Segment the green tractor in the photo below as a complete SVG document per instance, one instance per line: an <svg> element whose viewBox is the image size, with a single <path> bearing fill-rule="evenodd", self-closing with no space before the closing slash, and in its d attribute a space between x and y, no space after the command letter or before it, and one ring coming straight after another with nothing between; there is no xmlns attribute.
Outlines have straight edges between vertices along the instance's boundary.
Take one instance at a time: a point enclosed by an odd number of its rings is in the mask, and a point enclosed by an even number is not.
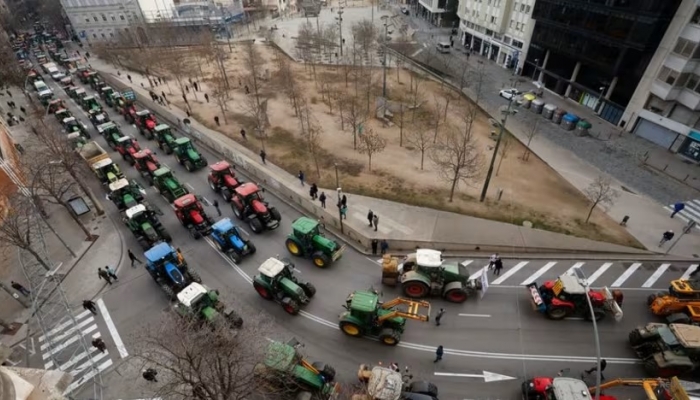
<svg viewBox="0 0 700 400"><path fill-rule="evenodd" d="M170 235L161 224L157 217L157 212L149 208L142 204L139 204L124 211L122 215L122 220L135 237L144 250L148 250L156 244L160 242L170 242L172 239Z"/></svg>
<svg viewBox="0 0 700 400"><path fill-rule="evenodd" d="M140 187L136 181L132 180L130 181L126 179L120 179L115 182L110 183L108 187L110 192L107 197L118 207L116 208L121 211L131 208L143 202L146 193L144 189Z"/></svg>
<svg viewBox="0 0 700 400"><path fill-rule="evenodd" d="M393 346L398 344L405 329L407 318L427 322L430 317L430 304L426 301L397 298L387 302L380 302L379 293L373 289L362 291L355 291L349 295L344 306L346 311L339 315L339 326L341 331L347 335L355 337L369 336L376 337L383 344ZM427 314L420 314L420 308L427 308ZM402 310L397 307L405 305L406 309Z"/></svg>
<svg viewBox="0 0 700 400"><path fill-rule="evenodd" d="M329 400L338 398L340 393L340 385L335 382L336 370L331 366L322 362L310 362L301 355L298 349L303 346L295 338L286 343L272 341L267 348L266 355L262 363L257 364L254 369L254 374L270 385L272 393L279 393L279 389L288 390L293 389L296 394L296 399L316 399Z"/></svg>
<svg viewBox="0 0 700 400"><path fill-rule="evenodd" d="M188 170L186 171L192 172L200 168L206 167L208 163L205 157L201 155L191 142L189 138L179 138L174 141L173 148L176 160Z"/></svg>
<svg viewBox="0 0 700 400"><path fill-rule="evenodd" d="M105 96L105 102L109 107L114 108L117 103L117 100L121 98L122 94L118 92L114 91Z"/></svg>
<svg viewBox="0 0 700 400"><path fill-rule="evenodd" d="M225 323L232 328L242 328L243 320L234 310L226 310L226 306L219 298L219 291L209 289L200 283L192 282L177 294L177 303L173 306L176 312L182 317L190 320L195 319L208 324L214 324Z"/></svg>
<svg viewBox="0 0 700 400"><path fill-rule="evenodd" d="M85 112L93 111L98 113L102 111L102 107L94 96L85 96L81 101L81 106Z"/></svg>
<svg viewBox="0 0 700 400"><path fill-rule="evenodd" d="M341 245L336 242L325 237L320 230L320 223L316 220L306 217L301 217L292 222L292 232L287 238L285 244L287 249L292 255L297 256L311 258L316 266L320 268L326 268L341 257L345 249L345 245Z"/></svg>
<svg viewBox="0 0 700 400"><path fill-rule="evenodd" d="M161 167L153 173L153 183L159 193L167 199L171 203L175 200L189 193L189 192L173 175L172 171L165 167Z"/></svg>
<svg viewBox="0 0 700 400"><path fill-rule="evenodd" d="M167 154L172 154L175 146L176 137L173 133L170 127L166 124L158 124L154 129L154 136L158 144L158 147L163 150Z"/></svg>
<svg viewBox="0 0 700 400"><path fill-rule="evenodd" d="M260 296L268 300L273 300L279 303L287 313L294 315L298 314L302 305L307 305L316 292L316 288L310 282L299 282L293 273L295 265L286 259L268 258L257 270L261 273L253 278L253 286Z"/></svg>
<svg viewBox="0 0 700 400"><path fill-rule="evenodd" d="M482 285L480 279L470 279L470 274L466 267L456 263L448 263L444 262L441 251L426 249L417 249L415 253L408 254L399 265L395 257L387 257L383 258L382 283L393 286L400 282L404 295L411 298L424 298L430 296L440 296L453 303L462 303L482 289Z"/></svg>
<svg viewBox="0 0 700 400"><path fill-rule="evenodd" d="M116 149L119 139L123 137L124 135L119 128L114 122L107 122L97 126L97 130L100 135L104 137L109 147L113 149Z"/></svg>

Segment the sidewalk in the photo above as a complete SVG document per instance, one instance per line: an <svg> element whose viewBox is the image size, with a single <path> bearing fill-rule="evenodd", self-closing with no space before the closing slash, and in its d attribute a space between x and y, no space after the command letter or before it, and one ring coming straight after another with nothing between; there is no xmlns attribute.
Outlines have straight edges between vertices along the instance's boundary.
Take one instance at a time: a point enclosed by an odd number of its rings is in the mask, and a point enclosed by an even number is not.
<svg viewBox="0 0 700 400"><path fill-rule="evenodd" d="M346 236L367 250L371 238L385 238L393 250L413 249L417 246L436 247L447 250L456 248L472 250L510 252L570 252L593 253L598 252L621 253L643 253L638 250L545 231L396 203L347 193L350 212L344 224ZM308 187L302 187L296 177L279 168L270 162L263 166L256 154L229 138L204 126L191 117L193 136L217 150L222 150L240 166L255 176L268 175L270 180L258 181L278 192L283 191L284 197L337 228L336 188L321 188L328 196L328 209L323 210L318 203L312 203L308 196ZM97 59L91 59L92 67L107 75L112 86L129 87L138 94L139 101L149 109L169 118L171 125L177 126L177 121L186 118L185 112L171 105L170 110L149 101L148 90L141 87L142 82L148 88L148 81L136 72L131 74L133 83L129 84L124 71L118 77L116 68ZM371 209L380 215L379 229L376 233L367 226L365 215Z"/></svg>

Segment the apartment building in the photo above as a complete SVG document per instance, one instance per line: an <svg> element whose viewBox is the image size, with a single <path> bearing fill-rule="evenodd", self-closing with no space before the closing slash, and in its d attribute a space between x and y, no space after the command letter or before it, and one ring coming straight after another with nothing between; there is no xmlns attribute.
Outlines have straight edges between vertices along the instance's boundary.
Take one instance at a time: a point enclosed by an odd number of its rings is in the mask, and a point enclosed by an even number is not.
<svg viewBox="0 0 700 400"><path fill-rule="evenodd" d="M700 162L700 0L683 0L638 85L622 117L626 130L696 162Z"/></svg>
<svg viewBox="0 0 700 400"><path fill-rule="evenodd" d="M160 7L164 10L168 9L168 1L172 4L172 0L60 0L62 5L76 35L80 40L85 42L108 40L117 37L119 31L129 33L129 25L146 22L142 11L141 2L145 3L143 7L148 9Z"/></svg>
<svg viewBox="0 0 700 400"><path fill-rule="evenodd" d="M450 27L457 23L457 10L459 6L459 0L418 0L417 15L425 19L435 26L442 27Z"/></svg>
<svg viewBox="0 0 700 400"><path fill-rule="evenodd" d="M514 69L518 72L522 69L533 31L534 22L530 17L536 0L461 0L457 12L460 19L461 44L474 52L482 55L496 62L506 68Z"/></svg>

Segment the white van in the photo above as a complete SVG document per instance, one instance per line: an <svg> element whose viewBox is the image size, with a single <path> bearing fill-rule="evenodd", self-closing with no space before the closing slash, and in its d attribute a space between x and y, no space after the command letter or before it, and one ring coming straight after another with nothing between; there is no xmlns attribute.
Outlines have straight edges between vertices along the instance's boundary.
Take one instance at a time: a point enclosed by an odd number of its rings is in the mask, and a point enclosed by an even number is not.
<svg viewBox="0 0 700 400"><path fill-rule="evenodd" d="M438 52L443 53L450 53L451 51L451 46L449 42L439 42L436 44L436 48Z"/></svg>
<svg viewBox="0 0 700 400"><path fill-rule="evenodd" d="M37 92L41 92L43 91L50 90L49 88L43 81L39 80L39 81L34 82L34 86Z"/></svg>

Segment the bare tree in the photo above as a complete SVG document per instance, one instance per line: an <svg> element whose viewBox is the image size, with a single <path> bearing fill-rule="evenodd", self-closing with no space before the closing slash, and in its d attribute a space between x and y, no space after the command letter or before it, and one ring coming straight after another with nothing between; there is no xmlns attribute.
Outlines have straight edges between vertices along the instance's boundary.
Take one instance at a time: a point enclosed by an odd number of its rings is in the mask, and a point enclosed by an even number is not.
<svg viewBox="0 0 700 400"><path fill-rule="evenodd" d="M434 134L433 139L433 143L436 143L438 138L439 130L443 113L447 110L447 104L442 102L441 98L437 95L434 95L434 114L432 118L433 119L432 123Z"/></svg>
<svg viewBox="0 0 700 400"><path fill-rule="evenodd" d="M376 133L370 127L367 131L359 135L359 140L357 148L357 151L368 156L368 161L369 171L372 172L372 157L376 154L380 153L385 149L386 145L386 140Z"/></svg>
<svg viewBox="0 0 700 400"><path fill-rule="evenodd" d="M399 128L399 143L400 147L403 147L404 135L404 130L406 126L406 108L402 100L399 103L399 111L395 114L397 117L395 121Z"/></svg>
<svg viewBox="0 0 700 400"><path fill-rule="evenodd" d="M592 203L584 223L588 223L594 209L597 205L608 206L612 206L619 194L612 186L612 182L608 177L598 176L594 180L584 191L584 193Z"/></svg>
<svg viewBox="0 0 700 400"><path fill-rule="evenodd" d="M301 88L294 73L290 61L285 57L281 57L278 64L279 66L278 74L281 82L283 91L289 100L294 112L295 117L300 115L299 108L299 102L301 98Z"/></svg>
<svg viewBox="0 0 700 400"><path fill-rule="evenodd" d="M186 97L186 92L185 88L186 84L186 79L194 74L194 66L187 50L179 47L161 47L158 55L161 62L161 67L171 76L175 79L182 95Z"/></svg>
<svg viewBox="0 0 700 400"><path fill-rule="evenodd" d="M261 141L262 148L265 148L266 129L269 123L267 112L267 98L263 92L264 88L264 80L257 74L264 70L265 63L255 46L254 42L249 42L244 45L243 61L244 66L247 71L246 81L249 87L250 93L245 99L244 106L250 116L254 118L256 131Z"/></svg>
<svg viewBox="0 0 700 400"><path fill-rule="evenodd" d="M220 75L220 73L216 73L210 81L212 85L211 90L211 94L217 104L220 108L223 119L225 124L228 124L226 115L228 109L227 105L228 101L232 99L231 93L231 89L227 81L224 76Z"/></svg>
<svg viewBox="0 0 700 400"><path fill-rule="evenodd" d="M499 160L495 174L497 176L498 176L503 160L507 157L511 148L513 144L513 138L509 134L505 133L501 139L501 142L498 150L499 156Z"/></svg>
<svg viewBox="0 0 700 400"><path fill-rule="evenodd" d="M420 89L423 79L415 73L411 73L410 88L411 106L412 110L411 123L415 122L416 114L417 110L418 110L423 98Z"/></svg>
<svg viewBox="0 0 700 400"><path fill-rule="evenodd" d="M479 106L482 97L486 78L486 72L484 64L481 60L477 60L477 66L471 69L469 76L471 83L470 85L473 91L475 96L473 100Z"/></svg>
<svg viewBox="0 0 700 400"><path fill-rule="evenodd" d="M7 87L10 86L14 86L19 87L25 90L24 86L27 76L27 72L20 65L12 47L8 37L4 35L0 35L0 85Z"/></svg>
<svg viewBox="0 0 700 400"><path fill-rule="evenodd" d="M312 77L315 82L316 80L316 54L319 50L318 37L316 31L310 22L308 21L299 26L296 40L297 44L297 55L305 62L305 67L309 65L311 66Z"/></svg>
<svg viewBox="0 0 700 400"><path fill-rule="evenodd" d="M426 152L428 152L434 144L431 135L429 126L423 121L419 120L411 126L406 135L406 142L422 153L421 154L420 163L420 169L424 170L424 159Z"/></svg>
<svg viewBox="0 0 700 400"><path fill-rule="evenodd" d="M437 144L433 147L429 155L431 159L436 166L440 178L450 183L450 189L449 202L453 201L454 194L457 187L460 182L469 183L481 174L482 160L481 155L471 137L462 130L452 126L447 125Z"/></svg>
<svg viewBox="0 0 700 400"><path fill-rule="evenodd" d="M473 126L476 121L478 117L479 109L475 104L468 99L464 99L464 101L459 104L457 113L460 119L462 129L465 135L469 138L471 138Z"/></svg>
<svg viewBox="0 0 700 400"><path fill-rule="evenodd" d="M530 144L533 139L539 132L539 119L535 119L528 127L526 132L526 136L527 140L524 152L522 157L523 161L528 161L531 153Z"/></svg>
<svg viewBox="0 0 700 400"><path fill-rule="evenodd" d="M310 156L314 163L318 178L321 179L320 165L319 161L320 151L322 150L321 143L322 128L319 122L314 115L308 103L304 98L301 101L301 114L300 123L302 136L306 144Z"/></svg>
<svg viewBox="0 0 700 400"><path fill-rule="evenodd" d="M343 106L344 112L341 114L344 121L346 123L352 128L353 140L353 149L357 149L358 143L357 136L366 120L367 120L369 116L365 107L360 104L360 99L356 96L347 96L343 102Z"/></svg>

